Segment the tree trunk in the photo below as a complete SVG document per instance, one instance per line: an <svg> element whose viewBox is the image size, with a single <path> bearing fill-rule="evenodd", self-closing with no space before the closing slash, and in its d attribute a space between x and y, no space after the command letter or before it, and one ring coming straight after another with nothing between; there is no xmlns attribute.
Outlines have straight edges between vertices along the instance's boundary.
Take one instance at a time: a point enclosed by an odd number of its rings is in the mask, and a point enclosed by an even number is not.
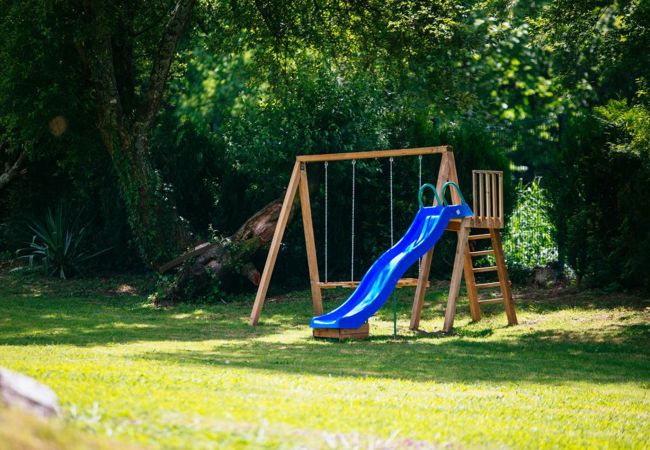
<svg viewBox="0 0 650 450"><path fill-rule="evenodd" d="M176 47L190 19L195 0L177 0L168 20L162 31L160 41L152 58L148 82L141 86L142 94L136 95L136 82L133 69L135 44L130 33L133 29L133 14L115 14L120 8L111 6L110 2L84 2L84 24L90 32L85 38L76 42L77 50L93 86L93 94L97 109L98 127L103 141L113 161L128 214L129 223L142 258L150 267L154 268L189 245L192 237L169 198L169 191L163 184L151 161L149 135L160 107L172 63L176 53Z"/></svg>
<svg viewBox="0 0 650 450"><path fill-rule="evenodd" d="M211 245L207 251L197 258L193 263L185 265L179 272L177 279L162 298L157 299L156 303L160 306L172 305L184 299L203 295L212 283L219 283L233 276L242 276L248 279L255 287L259 284L261 276L259 271L251 261L257 252L269 246L275 230L282 205L282 201L278 199L270 203L248 219L236 233L218 243Z"/></svg>
<svg viewBox="0 0 650 450"><path fill-rule="evenodd" d="M157 171L153 168L149 154L148 135L142 134L133 136L127 136L118 148L111 142L112 151L111 155L120 181L121 193L127 207L128 217L131 229L135 236L142 259L151 267L156 268L162 263L191 245L193 239L189 229L178 214L169 197L171 189L165 187Z"/></svg>

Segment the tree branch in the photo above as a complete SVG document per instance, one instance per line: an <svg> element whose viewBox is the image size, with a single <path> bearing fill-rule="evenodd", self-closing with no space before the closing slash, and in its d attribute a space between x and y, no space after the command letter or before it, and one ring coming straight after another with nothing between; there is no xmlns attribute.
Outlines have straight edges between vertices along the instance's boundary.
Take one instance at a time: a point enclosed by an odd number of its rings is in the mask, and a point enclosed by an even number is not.
<svg viewBox="0 0 650 450"><path fill-rule="evenodd" d="M151 126L155 115L158 111L178 42L182 35L184 29L189 22L194 4L196 0L178 0L169 20L166 25L158 48L158 52L155 58L149 79L149 85L144 104L136 120L143 130L148 130Z"/></svg>
<svg viewBox="0 0 650 450"><path fill-rule="evenodd" d="M19 155L17 159L13 165L6 167L4 172L0 174L0 191L6 187L20 172L20 169L27 156L25 149Z"/></svg>

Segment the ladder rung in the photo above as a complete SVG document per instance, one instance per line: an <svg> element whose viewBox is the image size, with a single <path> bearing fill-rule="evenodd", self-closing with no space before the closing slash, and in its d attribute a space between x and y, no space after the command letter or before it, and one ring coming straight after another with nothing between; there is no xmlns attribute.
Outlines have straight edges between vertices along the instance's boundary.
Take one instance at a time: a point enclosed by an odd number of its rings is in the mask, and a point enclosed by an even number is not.
<svg viewBox="0 0 650 450"><path fill-rule="evenodd" d="M490 249L486 250L476 251L470 252L471 257L472 256L482 256L489 255L494 253L494 251L493 249Z"/></svg>
<svg viewBox="0 0 650 450"><path fill-rule="evenodd" d="M498 280L497 282L477 283L475 286L480 289L481 288L489 288L500 287L501 284Z"/></svg>
<svg viewBox="0 0 650 450"><path fill-rule="evenodd" d="M488 266L486 267L479 267L473 268L473 272L478 273L482 272L486 272L497 271L497 266Z"/></svg>
<svg viewBox="0 0 650 450"><path fill-rule="evenodd" d="M488 234L480 234L478 235L471 235L467 238L472 241L474 240L477 240L490 239L492 235Z"/></svg>
<svg viewBox="0 0 650 450"><path fill-rule="evenodd" d="M504 299L501 297L499 298L487 299L478 301L479 304L490 304L503 303Z"/></svg>

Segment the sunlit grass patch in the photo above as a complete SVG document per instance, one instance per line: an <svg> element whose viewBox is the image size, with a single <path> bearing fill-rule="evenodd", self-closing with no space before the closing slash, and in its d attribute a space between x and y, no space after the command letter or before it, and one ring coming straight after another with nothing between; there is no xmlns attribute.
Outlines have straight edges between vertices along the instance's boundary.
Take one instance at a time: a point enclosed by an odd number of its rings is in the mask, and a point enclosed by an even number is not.
<svg viewBox="0 0 650 450"><path fill-rule="evenodd" d="M417 447L448 446L460 448L492 447L533 448L581 447L602 448L645 448L650 434L650 376L648 299L568 291L518 293L519 327L508 327L500 306L485 308L482 322L470 323L465 299L459 305L454 336L440 335L444 311L445 289L442 285L428 295L420 332L408 330L412 290L400 291L397 313L398 337L393 337L393 309L387 306L372 320L369 340L341 342L314 340L308 325L311 305L308 292L298 292L268 301L258 328L247 325L252 297L231 304L191 305L156 310L147 304L146 296L99 294L76 296L58 295L56 290L35 299L14 286L0 292L0 365L28 374L49 385L59 394L68 424L126 442L161 448L258 448ZM347 291L327 293L325 308L332 309L346 297ZM101 288L110 293L109 280Z"/></svg>

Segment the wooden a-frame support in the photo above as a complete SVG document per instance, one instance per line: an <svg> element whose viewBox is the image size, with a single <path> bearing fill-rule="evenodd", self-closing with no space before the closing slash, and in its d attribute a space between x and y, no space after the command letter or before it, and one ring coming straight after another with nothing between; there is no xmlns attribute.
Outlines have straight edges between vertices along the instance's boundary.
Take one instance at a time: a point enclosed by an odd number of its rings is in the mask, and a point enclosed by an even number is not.
<svg viewBox="0 0 650 450"><path fill-rule="evenodd" d="M300 201L305 239L314 315L323 314L321 286L319 275L306 167L307 163L320 162L421 155L438 153L442 155L436 188L440 192L444 183L450 180L458 183L458 179L454 156L450 146L390 150L298 156L294 165L260 282L250 317L250 324L254 326L258 323L264 304L282 240L290 215L292 205L298 192ZM471 217L450 222L448 230L457 232L458 239L449 292L443 331L449 334L452 330L463 269L468 282L467 259L468 255L467 244L472 222ZM413 305L410 327L417 330L419 324L430 271L433 252L433 247L422 259ZM457 203L461 202L458 193L452 190L452 202ZM478 312L478 304L470 300L473 319L475 308Z"/></svg>
<svg viewBox="0 0 650 450"><path fill-rule="evenodd" d="M443 328L443 332L448 333L452 332L457 300L459 293L462 273L466 256L465 251L469 234L471 218L463 218L457 228L457 245L452 272ZM411 317L410 328L416 331L419 327L426 289L426 283L429 278L431 264L435 247L432 247L422 259L419 277L414 298ZM441 192L443 185L448 181L452 181L458 184L458 177L453 152L450 151L442 155L436 186L436 191ZM456 191L452 189L451 193L453 203L460 203L460 197Z"/></svg>

